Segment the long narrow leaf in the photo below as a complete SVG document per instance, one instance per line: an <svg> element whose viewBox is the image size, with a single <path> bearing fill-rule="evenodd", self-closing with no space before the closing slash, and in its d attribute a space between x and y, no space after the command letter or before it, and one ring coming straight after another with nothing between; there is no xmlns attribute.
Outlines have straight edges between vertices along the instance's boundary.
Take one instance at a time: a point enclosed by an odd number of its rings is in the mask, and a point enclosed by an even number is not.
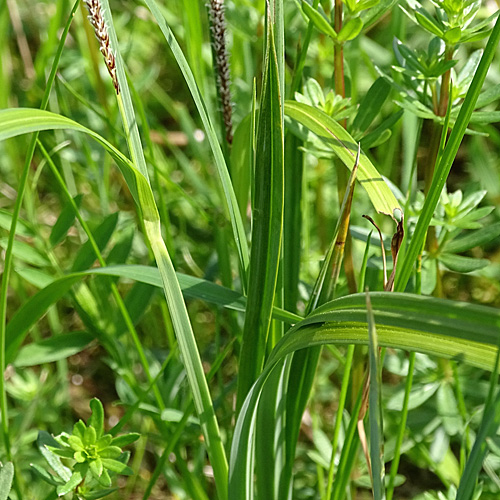
<svg viewBox="0 0 500 500"><path fill-rule="evenodd" d="M224 205L229 214L233 230L234 237L240 261L240 265L242 272L242 280L244 287L246 282L245 277L249 262L248 251L244 227L236 198L222 150L219 143L215 130L209 116L202 96L199 90L192 72L186 59L176 39L159 8L155 0L144 0L153 15L170 47L187 83L189 89L194 100L203 123L208 137L224 192Z"/></svg>
<svg viewBox="0 0 500 500"><path fill-rule="evenodd" d="M284 195L283 178L283 136L282 113L280 103L280 86L272 23L268 20L268 28L265 59L266 63L257 130L255 169L252 238L252 245L249 275L248 302L243 333L238 381L237 409L241 406L248 391L262 369L270 323L278 272L283 224L283 199Z"/></svg>
<svg viewBox="0 0 500 500"><path fill-rule="evenodd" d="M466 363L486 369L492 369L496 356L496 348L499 334L500 312L492 308L416 295L387 292L377 292L370 295L377 326L379 345L403 349L460 360ZM254 430L254 419L262 389L271 372L282 358L299 350L329 343L348 344L368 344L366 305L366 294L354 294L330 302L322 306L288 332L273 350L261 374L250 391L242 407L237 421L231 449L229 479L229 498L237 500L250 498L252 478L248 474L252 454L251 437Z"/></svg>
<svg viewBox="0 0 500 500"><path fill-rule="evenodd" d="M380 365L380 359L376 326L370 299L370 295L366 292L366 301L368 328L369 346L369 370L370 376L369 399L370 444L370 451L372 478L372 483L374 500L381 500L385 498L384 477L383 442L382 399L381 393L382 385L382 381Z"/></svg>
<svg viewBox="0 0 500 500"><path fill-rule="evenodd" d="M306 104L290 101L285 101L285 114L294 119L325 140L343 163L351 170L355 163L358 147L357 143L343 127L327 114L320 110ZM394 211L401 209L395 197L382 177L365 154L360 152L358 179L368 194L377 212L394 217Z"/></svg>

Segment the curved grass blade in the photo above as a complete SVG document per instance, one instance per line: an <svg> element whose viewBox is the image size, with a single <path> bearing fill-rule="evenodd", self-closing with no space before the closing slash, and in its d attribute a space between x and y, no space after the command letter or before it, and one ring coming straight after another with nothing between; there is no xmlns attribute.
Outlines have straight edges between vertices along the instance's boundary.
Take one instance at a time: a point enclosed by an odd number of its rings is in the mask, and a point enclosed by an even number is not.
<svg viewBox="0 0 500 500"><path fill-rule="evenodd" d="M358 148L358 144L344 128L332 118L322 111L306 104L286 100L284 110L286 115L300 123L326 141L335 153L348 169L352 170L355 163ZM358 180L367 192L373 205L377 212L388 215L394 218L394 210L402 211L395 197L375 167L364 153L361 153L359 161L359 170L357 176Z"/></svg>
<svg viewBox="0 0 500 500"><path fill-rule="evenodd" d="M212 122L210 118L202 96L199 90L192 72L186 59L175 37L158 7L157 3L153 0L144 0L153 15L170 47L189 88L205 128L207 135L213 154L224 192L224 204L229 214L231 222L237 250L239 255L242 283L245 288L246 284L246 274L249 263L248 249L246 241L246 236L242 219L223 153L221 148Z"/></svg>
<svg viewBox="0 0 500 500"><path fill-rule="evenodd" d="M27 301L23 305L10 320L6 330L6 358L7 364L13 362L28 330L45 314L48 308L67 293L73 285L79 282L89 275L96 275L115 276L133 280L163 289L163 283L158 268L138 265L119 265L92 269L84 272L71 274L53 280ZM239 293L205 280L182 274L177 272L176 276L183 294L186 298L200 299L216 305L237 311L244 312L246 308L246 298ZM273 317L290 324L302 320L300 316L275 307L273 311ZM44 277L44 282L51 279ZM23 276L24 272L19 272Z"/></svg>
<svg viewBox="0 0 500 500"><path fill-rule="evenodd" d="M158 215L155 211L154 199L146 179L135 167L127 157L100 135L84 126L64 116L38 109L24 108L0 110L0 141L27 133L47 130L64 129L73 130L87 134L103 146L116 162L121 171L134 198L139 205L150 207L142 216L158 220Z"/></svg>
<svg viewBox="0 0 500 500"><path fill-rule="evenodd" d="M387 292L375 292L370 295L374 315L376 319L379 345L456 359L481 368L491 370L495 363L499 333L500 311L492 308L416 295ZM250 391L242 407L236 425L231 448L229 479L229 499L242 500L249 498L252 487L252 476L248 474L252 455L252 436L257 408L263 387L270 374L282 358L298 350L325 344L368 344L366 305L366 294L353 294L330 302L320 307L309 316L292 328L274 348L261 374Z"/></svg>
<svg viewBox="0 0 500 500"><path fill-rule="evenodd" d="M6 320L8 287L13 258L13 249L16 233L16 229L20 213L31 164L35 149L38 133L31 138L28 148L18 186L16 200L9 230L8 243L4 259L4 267L0 292L0 372L4 372L6 365L6 354L5 350L6 336ZM79 4L79 0L75 0L61 35L46 84L41 104L42 110L47 107L52 87L65 43L74 15ZM9 435L9 423L7 399L3 376L0 381L0 408L3 439L8 460L12 458L11 445ZM17 475L15 481L15 487L18 497L22 496L20 484Z"/></svg>
<svg viewBox="0 0 500 500"><path fill-rule="evenodd" d="M152 191L147 178L119 151L97 133L61 115L34 109L10 109L0 111L0 140L30 132L53 129L70 129L86 133L103 145L116 161L136 201L141 209L147 234L154 252L164 285L164 291L169 305L172 309L172 315L176 317L173 323L179 337L183 337L182 346L184 359L190 357L187 368L191 383L197 412L205 415L202 424L207 442L207 447L216 476L220 498L224 500L227 496L225 492L227 481L227 464L212 404L193 332L172 264L161 236L158 213ZM23 336L15 335L15 343L8 338L7 357L13 357Z"/></svg>
<svg viewBox="0 0 500 500"><path fill-rule="evenodd" d="M373 494L374 500L381 500L385 498L384 481L383 429L382 408L382 377L380 365L380 354L374 315L371 305L369 292L366 292L366 303L368 327L369 347L369 364L370 376L369 399L370 444L370 452Z"/></svg>

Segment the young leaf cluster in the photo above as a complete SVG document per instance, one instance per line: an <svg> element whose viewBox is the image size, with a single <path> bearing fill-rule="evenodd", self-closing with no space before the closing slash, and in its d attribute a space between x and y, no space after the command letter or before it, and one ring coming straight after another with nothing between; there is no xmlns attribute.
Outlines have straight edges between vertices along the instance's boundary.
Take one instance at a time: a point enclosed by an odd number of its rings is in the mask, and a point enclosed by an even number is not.
<svg viewBox="0 0 500 500"><path fill-rule="evenodd" d="M35 469L44 480L56 487L58 496L62 496L72 492L79 498L86 500L91 500L104 497L117 489L111 489L113 475L133 475L132 469L126 465L130 454L122 451L122 447L131 444L139 438L139 434L131 433L116 437L104 432L104 412L102 404L99 400L94 398L90 403L92 414L87 425L81 419L76 423L71 434L64 432L53 438L52 445L46 445L47 436L43 432L39 438L40 446L44 448L42 452L49 465L54 469L55 473L51 475L36 465ZM64 459L69 461L69 468L61 465L60 458ZM57 467L52 466L57 463Z"/></svg>

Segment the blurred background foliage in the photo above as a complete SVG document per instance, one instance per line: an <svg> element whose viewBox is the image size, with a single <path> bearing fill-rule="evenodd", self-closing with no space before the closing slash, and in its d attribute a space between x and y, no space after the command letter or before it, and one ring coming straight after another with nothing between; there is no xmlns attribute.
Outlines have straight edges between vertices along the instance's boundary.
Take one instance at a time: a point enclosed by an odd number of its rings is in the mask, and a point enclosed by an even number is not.
<svg viewBox="0 0 500 500"><path fill-rule="evenodd" d="M385 2L385 11L370 20L375 5L366 7L362 32L344 44L346 99L333 95L333 39L316 29L308 49L298 101L315 105L338 120L347 119L354 138L364 140L372 163L386 177L405 212L410 232L422 208L428 146L445 116L435 106L440 76L451 67L452 103L459 104L474 73L490 24L481 24L499 9L495 1L467 3L476 9L474 23L453 13L456 2L412 2ZM108 428L116 424L128 408L136 406L128 425L143 436L134 450L131 466L137 474L120 484L126 491L115 498L142 498L171 432L192 400L173 336L161 333L170 320L161 295L153 286L120 280L119 287L139 332L153 377L167 364L157 383L166 408L159 410L105 281L113 278L98 278L78 288L70 298L57 302L29 333L34 342L62 332L91 331L95 336L115 339L111 347L92 342L88 348L57 362L33 367L30 351L6 371L12 434L21 485L36 499L50 498L49 490L35 478L29 464L42 462L35 445L39 429L58 434L89 414L87 401L96 395L104 402ZM228 226L221 209L220 189L203 127L176 62L146 8L138 2L110 0L111 7L136 106L141 106L139 127L146 138L148 163L154 166L156 195L162 218L169 223L164 235L176 271L222 283L216 227ZM498 57L489 70L482 101L456 159L432 224L437 228L437 247L423 255L421 293L498 307L500 303L500 191L498 103L500 80ZM406 438L394 498L453 498L465 458L460 451L471 447L488 388L487 375L475 368L418 355L416 359ZM108 264L152 263L152 255L139 230L133 199L110 159L83 135L55 130L41 136L70 192L95 235L99 237ZM84 247L85 236L68 212L68 206L43 156L37 151L33 160L15 248L8 317L53 277L93 266ZM69 0L45 1L6 0L0 6L0 108L39 107L58 38L71 6ZM127 151L113 91L83 6L76 14L63 54L48 107L102 134L123 151ZM323 351L311 400L303 419L297 453L293 499L317 498L331 455L331 436L341 382L345 348L330 346ZM302 247L298 310L302 312L338 218L337 181L331 158L311 136L305 150L302 209ZM243 314L229 313L202 300L189 299L188 308L207 374L226 345L232 346L210 384L219 421L228 442L232 426L237 364L235 348L242 335ZM264 29L264 1L237 0L226 2L235 132L243 134L252 108L255 78L260 92ZM149 498L213 498L213 484L195 416L191 418L169 456L165 457ZM164 3L161 10L183 48L211 114L216 115L217 105L208 22L204 1L178 0ZM383 386L386 461L391 460L408 367L407 354L389 349L384 359ZM19 175L29 138L24 136L0 144L0 246L5 247ZM360 215L371 214L381 226L387 246L395 227L388 218L375 215L364 190L355 190L351 220L354 265L359 270L371 228ZM310 16L299 0L284 2L287 87ZM494 438L481 476L482 498L498 498L500 490L500 443ZM372 234L365 280L371 290L383 290L379 241ZM356 111L376 81L386 96L365 129ZM369 498L370 481L362 458L353 473L353 498ZM249 232L247 172L232 172L236 179L242 174L240 206ZM232 168L245 168L244 149L232 153ZM358 19L359 2L345 2L347 17ZM336 292L338 296L348 293L343 273ZM238 269L234 248L228 247L232 269ZM329 18L333 6L322 1L322 14ZM434 13L444 10L451 25ZM236 290L242 290L236 276L231 276ZM457 47L448 58L450 44Z"/></svg>

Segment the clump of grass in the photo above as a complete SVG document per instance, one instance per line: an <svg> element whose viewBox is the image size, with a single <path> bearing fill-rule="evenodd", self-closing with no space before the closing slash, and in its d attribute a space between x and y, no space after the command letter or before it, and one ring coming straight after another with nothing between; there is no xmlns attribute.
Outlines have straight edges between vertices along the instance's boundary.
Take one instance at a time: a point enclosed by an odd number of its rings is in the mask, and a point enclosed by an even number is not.
<svg viewBox="0 0 500 500"><path fill-rule="evenodd" d="M96 498L80 484L88 466L102 493L113 494L111 481L101 470L103 464L128 473L118 449L108 449L126 424L142 434L130 469L155 468L130 480L121 499L133 492L153 499L156 481L164 473L169 488L197 500L281 500L291 497L341 500L358 488L372 488L374 498L398 498L398 466L404 449L412 468L426 467L440 478L450 497L469 498L481 473L486 441L497 432L500 399L496 395L499 310L420 295L426 259L442 271L446 262L463 274L487 261L457 254L500 237L500 223L479 227L488 207L480 207L481 193L440 195L471 117L483 122L497 117L496 112L475 113L476 98L487 106L500 96L500 85L480 94L500 36L500 24L491 31L489 19L469 33L471 10L463 11L463 29L452 29L442 13L434 19L420 8L412 20L449 41L490 36L483 56L459 90L445 117L454 127L448 143L445 132L440 137L436 174L421 212L410 207L419 196L417 183L395 196L384 179L386 158L397 158L402 150L394 92L410 111L429 117L427 87L437 81L432 71L426 84L418 72L429 70L408 47L399 47L399 71L371 79L371 72L361 75L350 59L362 54L362 63L373 69L358 36L385 37L376 25L391 2L318 2L267 1L265 15L250 2L234 0L237 14L226 24L223 0L211 0L208 6L216 77L226 140L235 155L224 155L213 126L216 104L204 101L205 61L200 59L195 77L176 38L190 31L166 25L180 15L170 2L161 11L154 0L145 0L178 63L204 127L208 141L192 141L186 149L150 142L147 132L173 125L187 137L199 137L197 119L145 71L137 93L127 79L108 0L85 0L89 16L115 90L129 152L117 149L116 117L111 107L100 112L85 99L92 91L86 78L66 79L65 87L84 104L78 115L63 90L53 96L61 115L36 109L0 110L0 140L26 133L58 129L30 145L14 209L0 214L12 222L0 303L0 368L11 362L31 375L0 382L4 459L13 460L16 472L13 496L47 498L51 493L26 480L32 472L24 460L31 444L17 439L36 426L62 436L59 446L45 433L38 447L59 477L59 494L77 490L82 498ZM99 437L77 423L78 441L63 433L73 426L69 419L48 419L48 411L63 412L36 375L39 363L55 387L76 369L65 360L90 344L103 350L124 410L95 455L82 456L96 447ZM58 153L65 133L62 128L85 134L104 147L121 170L139 210L136 229L125 209L118 216L116 195L95 159L98 149L75 137L71 157L85 157L96 179ZM387 217L402 205L406 209L392 242L393 270L387 284L385 249L375 249L353 228L353 266L341 273L346 233L363 212L372 214L381 238L393 222ZM233 29L234 96L239 109L245 109L254 76L262 76L261 94L245 120L233 124L231 79L226 39L228 26ZM431 415L443 439L449 470L444 470L426 434L407 414L421 410ZM36 187L42 199L66 200L48 241L34 210L47 204L38 203ZM317 205L339 206L326 169L335 157L338 168L353 171L348 182L339 181L340 192L350 186L339 211L323 212ZM58 183L26 186L36 145ZM164 44L155 39L147 16L136 17L134 36L147 36L148 44L136 44L135 51L155 49L153 64ZM12 285L15 295L27 299L6 325L7 277L12 268L19 273ZM429 225L439 218L436 234L443 257L421 253ZM362 389L365 355L361 344L369 345L371 411L366 412ZM217 212L224 239L206 233L193 213L202 213L205 221ZM264 58L260 38L243 35L254 18L266 29ZM63 308L50 307L63 298L78 312L83 331L73 332L75 322ZM251 247L239 207L248 205L250 190L252 205ZM75 218L89 239L73 258ZM94 400L95 415L89 429L104 429L104 408ZM431 383L438 400L412 398L415 390ZM164 242L165 233L186 251L171 259ZM89 386L107 401L116 397L111 384ZM252 189L234 190L239 169L244 169ZM210 42L201 38L185 40L191 56ZM185 254L204 278L183 274ZM442 54L433 38L434 55L450 71L449 51ZM356 430L360 416L370 419L370 438ZM384 456L383 442L397 435L394 456ZM285 25L285 19L306 32L302 44ZM67 187L74 168L83 200ZM477 368L493 369L488 395L482 399L487 377ZM23 261L42 247L50 260ZM297 225L283 223L292 214L300 218L301 206L309 211ZM0 482L12 482L12 465L0 470ZM285 39L289 63L296 55L295 74L290 75L285 64ZM390 458L392 465L387 493L382 473ZM198 7L185 16L190 27L197 25ZM315 371L325 385L311 396ZM472 417L486 400L482 426ZM168 206L159 211L154 198L160 191ZM291 76L290 101L283 102L286 79ZM301 225L307 241L288 237ZM484 475L484 488L494 495L496 484ZM429 355L463 360L436 364ZM365 460L358 450L360 441L372 453ZM330 241L317 239L318 226L330 235ZM56 44L58 23L54 21L49 39ZM309 399L312 425L302 418ZM8 152L14 165L20 160L18 148ZM104 364L94 349L89 365ZM395 33L404 22L392 11ZM390 372L391 385L382 383L381 370ZM91 122L92 130L62 115ZM397 161L390 176L395 184L399 178ZM211 176L211 150L219 178ZM405 394L400 402L389 394L393 389ZM97 133L100 118L110 137ZM413 267L418 255L425 261L423 269ZM44 406L26 395L39 392ZM427 498L435 498L425 485L418 485ZM135 280L135 286L123 286L119 279ZM238 164L229 177L228 159ZM370 88L358 104L357 91ZM397 349L411 350L407 372L407 357ZM333 70L336 95L329 89ZM34 326L49 311L41 329ZM53 458L65 457L68 469ZM54 479L34 467L52 485ZM415 152L421 136L413 134ZM475 229L459 238L464 227ZM138 124L147 140L144 149ZM395 275L397 293L390 293ZM404 442L408 428L413 440ZM148 263L142 245L150 250ZM400 266L395 266L401 244Z"/></svg>

